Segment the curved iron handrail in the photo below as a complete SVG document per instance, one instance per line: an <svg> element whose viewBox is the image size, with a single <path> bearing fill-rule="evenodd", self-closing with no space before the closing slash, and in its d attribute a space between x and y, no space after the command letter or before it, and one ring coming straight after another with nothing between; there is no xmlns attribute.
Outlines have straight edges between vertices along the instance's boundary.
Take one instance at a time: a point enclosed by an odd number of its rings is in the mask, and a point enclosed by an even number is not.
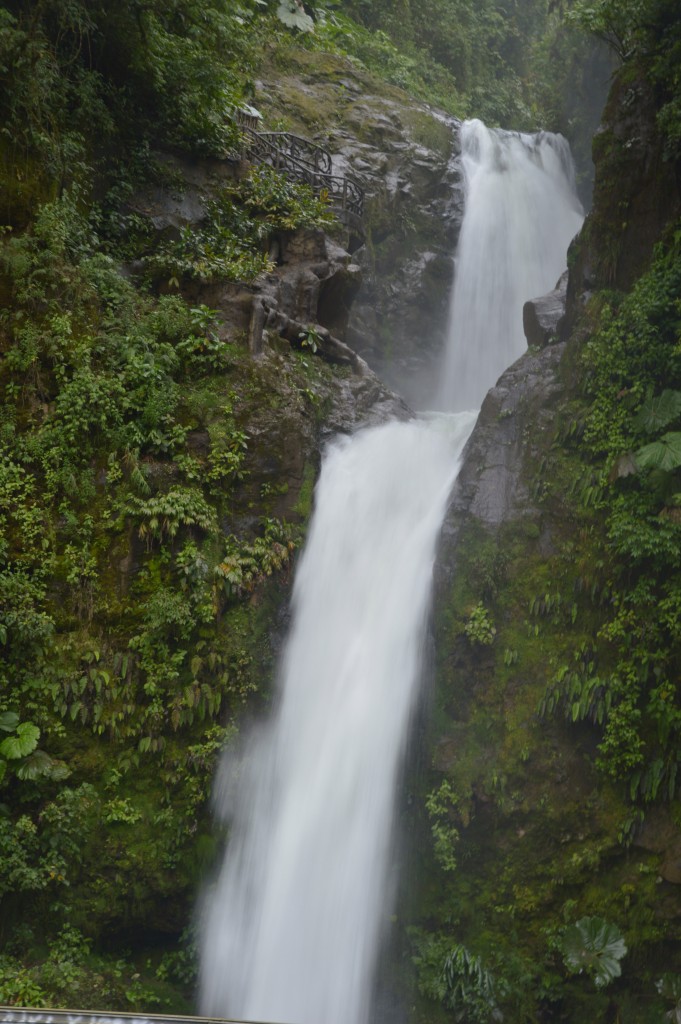
<svg viewBox="0 0 681 1024"><path fill-rule="evenodd" d="M287 132L254 132L262 138L271 139L276 147L278 142L283 143L279 148L293 158L312 164L317 171L328 174L332 173L332 157L328 151L307 139Z"/></svg>
<svg viewBox="0 0 681 1024"><path fill-rule="evenodd" d="M254 162L263 163L292 178L307 183L317 195L326 195L332 208L348 213L357 218L363 218L365 196L363 187L357 180L349 176L341 176L332 174L332 158L328 152L310 141L286 132L259 132L245 125L242 130L245 141L244 157Z"/></svg>

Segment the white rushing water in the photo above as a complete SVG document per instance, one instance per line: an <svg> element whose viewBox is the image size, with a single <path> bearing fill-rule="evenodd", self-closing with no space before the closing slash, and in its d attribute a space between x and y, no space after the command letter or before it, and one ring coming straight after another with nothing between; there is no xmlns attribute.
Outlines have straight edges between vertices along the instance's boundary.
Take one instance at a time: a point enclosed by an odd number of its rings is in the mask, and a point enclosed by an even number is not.
<svg viewBox="0 0 681 1024"><path fill-rule="evenodd" d="M273 713L257 732L245 737L244 756L225 755L216 787L216 810L231 829L224 864L204 904L201 958L201 1012L210 1015L295 1024L366 1024L382 926L391 913L389 886L395 791L417 688L436 543L447 500L475 414L466 412L408 423L392 423L339 440L327 450L315 496L315 511L294 586L292 626L282 661ZM462 130L467 197L452 305L452 329L440 405L452 409L478 408L484 392L523 348L522 303L553 288L565 264L567 245L583 220L573 187L569 149L559 137L544 135L535 138L489 131L477 121Z"/></svg>
<svg viewBox="0 0 681 1024"><path fill-rule="evenodd" d="M463 124L461 138L465 204L457 252L455 282L451 297L448 339L438 401L439 408L455 410L477 408L503 371L528 347L523 332L522 309L524 302L552 291L566 267L567 247L583 223L583 211L575 192L573 164L568 143L562 136L549 133L527 135L488 128L477 119Z"/></svg>
<svg viewBox="0 0 681 1024"><path fill-rule="evenodd" d="M216 888L210 895L202 949L201 1013L251 1020L289 1021L304 1024L360 1024L366 1019L382 921L391 913L386 903L395 786L417 685L436 541L460 452L474 420L471 414L428 422L390 423L335 442L326 455L317 489L314 517L294 586L292 627L281 669L278 704L270 722L248 744L248 760L239 766L238 786L230 784L234 766L225 763L221 803L233 822L233 837Z"/></svg>

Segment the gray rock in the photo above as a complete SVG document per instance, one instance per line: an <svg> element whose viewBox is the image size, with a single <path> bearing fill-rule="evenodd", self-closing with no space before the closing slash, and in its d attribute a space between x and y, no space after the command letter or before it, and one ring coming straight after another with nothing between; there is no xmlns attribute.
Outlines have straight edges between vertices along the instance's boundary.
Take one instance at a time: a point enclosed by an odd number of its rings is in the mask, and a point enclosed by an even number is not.
<svg viewBox="0 0 681 1024"><path fill-rule="evenodd" d="M160 233L179 235L180 228L199 225L206 215L205 204L206 196L217 180L234 179L238 171L231 161L212 159L197 160L156 151L155 157L178 182L183 182L182 187L151 187L137 192L126 203L127 208L148 218L155 230Z"/></svg>
<svg viewBox="0 0 681 1024"><path fill-rule="evenodd" d="M361 283L361 269L351 261L350 254L321 231L309 230L282 237L280 241L278 266L255 283L248 329L250 350L255 355L262 353L266 340L265 329L299 346L301 337L310 326L314 327L321 356L332 362L350 365L360 376L367 370L366 362L345 343L347 321L353 300Z"/></svg>
<svg viewBox="0 0 681 1024"><path fill-rule="evenodd" d="M554 290L543 296L527 301L523 307L523 329L529 346L543 347L557 340L559 336L560 323L565 314L568 277L566 270L559 280Z"/></svg>
<svg viewBox="0 0 681 1024"><path fill-rule="evenodd" d="M462 467L455 485L443 529L443 539L438 560L438 577L448 579L453 574L456 560L456 542L463 525L473 518L494 534L503 524L516 520L539 521L540 512L530 493L526 465L527 458L532 455L538 435L552 428L557 398L564 388L556 375L565 344L556 344L537 352L527 352L506 371L485 398L476 425L465 449Z"/></svg>
<svg viewBox="0 0 681 1024"><path fill-rule="evenodd" d="M270 107L291 117L294 112L310 124L296 129L310 135L322 118L317 112L333 105L334 116L324 119L322 144L332 153L334 174L360 176L367 195L367 243L353 252L353 261L361 267L363 277L341 338L359 353L391 387L401 391L412 405L423 406L434 389L446 331L448 299L453 273L452 257L456 244L463 201L457 119L400 95L395 89L385 96L368 93L360 71L345 63L335 82L327 78L311 82L304 68L280 70L257 83L257 104L267 117ZM334 334L339 334L335 324L327 324Z"/></svg>

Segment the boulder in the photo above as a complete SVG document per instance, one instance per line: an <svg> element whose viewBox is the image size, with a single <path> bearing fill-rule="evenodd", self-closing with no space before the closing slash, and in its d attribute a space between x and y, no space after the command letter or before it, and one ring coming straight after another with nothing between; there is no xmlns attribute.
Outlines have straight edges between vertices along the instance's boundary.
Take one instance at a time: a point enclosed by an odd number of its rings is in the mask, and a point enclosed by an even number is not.
<svg viewBox="0 0 681 1024"><path fill-rule="evenodd" d="M566 270L559 280L555 289L543 296L529 300L523 305L523 328L529 347L543 347L556 341L559 335L559 325L565 314L568 274Z"/></svg>
<svg viewBox="0 0 681 1024"><path fill-rule="evenodd" d="M487 529L495 531L510 520L538 518L539 510L532 498L526 472L526 461L533 454L534 440L551 429L558 395L564 390L557 373L565 345L559 344L538 352L527 352L504 373L485 398L475 427L467 445L445 522L440 567L452 572L456 556L456 537L462 524L473 518Z"/></svg>

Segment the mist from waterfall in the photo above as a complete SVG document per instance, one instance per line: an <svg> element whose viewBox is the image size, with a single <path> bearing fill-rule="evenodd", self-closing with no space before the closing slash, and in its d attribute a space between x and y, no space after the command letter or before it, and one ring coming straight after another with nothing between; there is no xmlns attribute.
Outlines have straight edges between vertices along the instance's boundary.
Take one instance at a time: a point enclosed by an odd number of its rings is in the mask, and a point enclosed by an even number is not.
<svg viewBox="0 0 681 1024"><path fill-rule="evenodd" d="M207 1015L295 1024L367 1024L380 939L392 911L390 884L396 787L419 685L436 543L461 453L477 413L457 412L369 429L336 441L325 452L307 543L295 575L291 628L279 670L270 718L242 736L242 750L224 753L215 787L215 811L230 829L223 866L203 899L199 1012ZM452 328L439 407L477 410L485 391L523 348L522 302L552 288L565 265L567 244L581 224L581 211L574 194L568 145L556 136L529 137L489 130L473 121L462 129L467 194L452 303Z"/></svg>
<svg viewBox="0 0 681 1024"><path fill-rule="evenodd" d="M461 157L464 180L465 202L456 258L454 287L451 293L448 336L436 407L449 410L478 409L487 391L528 346L523 331L522 307L526 301L552 291L566 267L567 247L583 223L583 210L575 192L574 167L568 143L561 135L543 132L533 136L487 128L480 120L465 122L461 130Z"/></svg>

